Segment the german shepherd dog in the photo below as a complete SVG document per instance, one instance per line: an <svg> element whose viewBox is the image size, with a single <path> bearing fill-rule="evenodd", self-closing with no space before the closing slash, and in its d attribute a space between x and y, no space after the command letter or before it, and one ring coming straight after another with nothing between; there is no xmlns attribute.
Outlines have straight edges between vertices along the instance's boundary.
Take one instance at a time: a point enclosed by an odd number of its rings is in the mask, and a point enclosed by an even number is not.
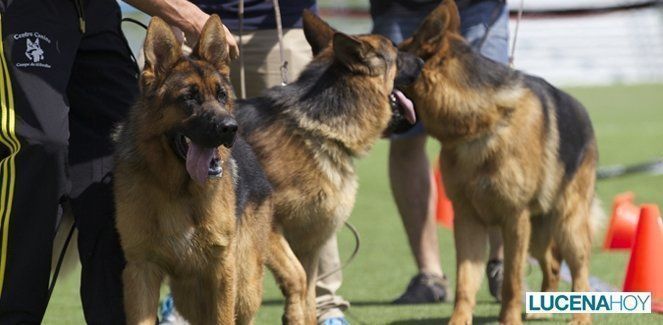
<svg viewBox="0 0 663 325"><path fill-rule="evenodd" d="M505 263L500 323L521 324L522 271L529 251L538 260L543 272L542 291L556 291L561 258L567 262L571 271L574 291L587 291L592 230L592 214L597 216L600 211L594 192L596 166L598 157L596 141L588 113L578 101L540 78L530 76L485 58L474 52L459 34L460 21L456 5L452 0L446 0L424 20L415 34L400 45L400 49L415 54L425 61L421 75L406 92L413 100L427 133L441 142L440 164L445 187L453 203L457 218L453 223L457 258L457 276L455 306L450 324L471 324L475 298L485 265L488 225L499 225L504 239ZM574 314L573 323L591 323L591 318L586 314Z"/></svg>
<svg viewBox="0 0 663 325"><path fill-rule="evenodd" d="M424 63L413 55L401 52L385 37L373 35L350 36L337 32L315 15L307 11L303 14L305 35L313 50L314 57L295 82L288 85L271 88L258 97L239 102L235 112L242 134L255 151L274 189L275 220L283 227L284 234L307 274L308 310L315 310L315 287L320 248L350 215L354 204L357 187L354 159L367 153L373 144L385 133L407 129L415 120L412 104L395 86L403 87L414 81Z"/></svg>
<svg viewBox="0 0 663 325"><path fill-rule="evenodd" d="M141 94L125 124L117 132L115 187L117 225L127 262L123 275L125 307L129 324L155 324L160 285L168 276L176 307L191 324L251 324L262 298L263 264L267 263L279 282L286 297L285 322L293 324L306 323L305 298L305 273L273 219L272 189L251 149L236 133L238 125L232 114L233 108L232 89L229 83L229 62L226 39L218 16L212 16L206 24L191 56L182 55L181 47L168 25L158 18L153 18L148 29L144 48L146 63L141 75Z"/></svg>

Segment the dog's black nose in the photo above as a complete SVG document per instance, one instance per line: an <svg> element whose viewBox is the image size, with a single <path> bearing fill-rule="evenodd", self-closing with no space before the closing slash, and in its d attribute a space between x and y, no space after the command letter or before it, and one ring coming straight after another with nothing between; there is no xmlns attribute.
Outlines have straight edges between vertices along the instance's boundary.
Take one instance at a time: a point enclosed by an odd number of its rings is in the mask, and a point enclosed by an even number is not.
<svg viewBox="0 0 663 325"><path fill-rule="evenodd" d="M420 73L424 65L424 61L411 53L399 51L397 59L397 73L396 77L394 81L395 87L402 90L412 84L416 80Z"/></svg>
<svg viewBox="0 0 663 325"><path fill-rule="evenodd" d="M208 148L222 146L231 147L238 129L238 123L230 114L208 111L195 116L189 120L181 131L187 137L200 146Z"/></svg>
<svg viewBox="0 0 663 325"><path fill-rule="evenodd" d="M237 122L234 118L227 116L226 115L218 124L218 130L220 134L225 135L230 135L236 133L238 126Z"/></svg>
<svg viewBox="0 0 663 325"><path fill-rule="evenodd" d="M231 147L234 142L235 135L238 129L238 123L233 117L229 116L225 116L216 124L216 132L221 140L221 144L227 147Z"/></svg>

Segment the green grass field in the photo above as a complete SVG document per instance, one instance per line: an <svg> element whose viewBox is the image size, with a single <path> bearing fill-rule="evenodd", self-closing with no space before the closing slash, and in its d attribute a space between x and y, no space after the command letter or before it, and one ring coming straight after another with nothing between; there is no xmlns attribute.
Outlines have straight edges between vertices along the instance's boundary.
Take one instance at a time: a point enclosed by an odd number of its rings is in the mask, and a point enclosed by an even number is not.
<svg viewBox="0 0 663 325"><path fill-rule="evenodd" d="M350 221L361 233L362 245L358 257L344 272L345 281L339 293L353 303L348 312L348 319L355 324L444 324L452 312L452 304L395 307L388 304L405 288L410 278L416 271L388 185L386 159L388 142L380 141L370 155L358 162L360 188L355 209ZM598 137L602 165L640 162L663 156L663 85L642 85L567 89L589 108ZM635 192L637 203L651 202L663 205L663 176L637 175L598 182L598 191L607 212L610 208L614 194L629 190ZM59 282L44 320L44 324L84 324L78 293L77 272ZM604 237L602 232L596 240L592 264L592 275L620 289L628 258L628 252L604 252L599 247ZM265 277L265 291L264 302L257 319L257 324L279 324L283 300L271 276ZM596 324L663 324L663 315L647 315L596 315ZM479 294L474 323L496 323L499 306L490 299L485 283ZM439 234L443 268L454 284L455 257L451 232L440 227ZM341 255L345 257L352 251L355 242L345 228L339 235ZM526 270L529 289L538 288L541 274L536 267ZM568 321L571 316L563 315L550 320L536 322L553 324ZM429 141L430 158L435 156L439 144ZM567 284L561 289L569 289Z"/></svg>

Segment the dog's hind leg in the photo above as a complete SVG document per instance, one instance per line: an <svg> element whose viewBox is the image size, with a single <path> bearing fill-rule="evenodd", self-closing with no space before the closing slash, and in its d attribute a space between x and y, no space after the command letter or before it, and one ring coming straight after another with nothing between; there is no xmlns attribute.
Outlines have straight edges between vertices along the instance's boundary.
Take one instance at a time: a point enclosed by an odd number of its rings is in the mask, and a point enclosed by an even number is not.
<svg viewBox="0 0 663 325"><path fill-rule="evenodd" d="M527 256L530 237L531 225L529 210L525 209L504 218L502 222L502 231L504 243L505 258L504 279L502 290L502 304L500 314L500 323L507 324L522 324L521 309L522 303L523 271Z"/></svg>
<svg viewBox="0 0 663 325"><path fill-rule="evenodd" d="M589 205L586 200L580 200L576 199L567 201L560 216L561 219L556 230L555 237L555 241L558 247L563 260L567 262L572 276L572 290L576 292L589 291L589 263L591 252L591 223L589 219ZM591 317L587 314L574 314L572 323L577 324L586 324L591 323Z"/></svg>
<svg viewBox="0 0 663 325"><path fill-rule="evenodd" d="M576 292L589 291L589 262L591 251L591 228L588 216L589 212L587 208L578 206L576 203L576 207L568 210L565 214L561 216L562 220L556 233L555 241L559 248L562 258L568 263L572 278L572 290ZM591 323L591 317L587 314L574 314L572 323L581 324Z"/></svg>
<svg viewBox="0 0 663 325"><path fill-rule="evenodd" d="M157 311L159 296L160 286L164 276L160 268L152 263L146 262L142 262L128 261L123 273L124 297L124 303L128 325L154 325L157 321Z"/></svg>
<svg viewBox="0 0 663 325"><path fill-rule="evenodd" d="M530 253L538 262L542 272L543 277L541 287L541 292L552 292L557 291L560 278L561 258L552 239L552 235L554 230L554 223L555 219L548 215L532 217L531 226ZM540 313L536 314L527 314L527 320L538 319L548 319L552 318L552 314L545 314Z"/></svg>
<svg viewBox="0 0 663 325"><path fill-rule="evenodd" d="M269 256L267 260L267 265L274 275L286 299L285 312L283 319L283 323L288 324L315 324L315 309L308 306L307 302L306 279L306 274L302 266L290 247L280 230L275 230L270 234L269 251Z"/></svg>
<svg viewBox="0 0 663 325"><path fill-rule="evenodd" d="M461 324L463 325L472 323L472 312L476 302L476 294L479 288L483 275L486 259L486 250L488 243L488 236L487 227L481 222L469 203L462 204L455 204L456 213L457 217L454 221L454 236L456 248L457 262L457 270L456 293L454 311L448 324Z"/></svg>
<svg viewBox="0 0 663 325"><path fill-rule="evenodd" d="M561 257L552 240L552 236L554 229L554 223L555 219L548 215L534 216L531 220L531 229L530 250L531 254L538 262L542 272L543 276L541 287L541 292L553 292L557 290L560 278Z"/></svg>
<svg viewBox="0 0 663 325"><path fill-rule="evenodd" d="M564 261L568 264L572 279L572 291L581 292L590 290L589 279L589 267L591 251L591 244L593 229L593 222L591 216L591 211L594 198L595 172L595 156L587 154L583 163L565 189L555 211L558 219L554 234L554 240ZM591 324L591 318L589 314L573 314L572 324Z"/></svg>

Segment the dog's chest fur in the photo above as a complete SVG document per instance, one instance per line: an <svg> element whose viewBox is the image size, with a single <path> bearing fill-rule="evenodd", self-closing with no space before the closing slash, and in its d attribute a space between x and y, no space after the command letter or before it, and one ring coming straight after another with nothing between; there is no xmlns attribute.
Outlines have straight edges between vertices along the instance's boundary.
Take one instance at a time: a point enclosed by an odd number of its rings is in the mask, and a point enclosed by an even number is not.
<svg viewBox="0 0 663 325"><path fill-rule="evenodd" d="M218 261L235 237L234 220L213 220L222 218L222 212L210 206L209 214L201 216L202 211L195 213L188 211L183 206L182 213L177 215L164 212L160 217L158 226L160 230L161 238L155 238L159 246L153 248L155 255L175 273L189 273L199 266Z"/></svg>
<svg viewBox="0 0 663 325"><path fill-rule="evenodd" d="M137 258L154 262L172 275L193 273L221 260L234 239L237 225L235 214L235 199L230 172L221 179L212 181L204 188L196 188L192 183L175 199L170 191L165 190L158 184L151 182L148 174L140 178L133 177L130 184L123 183L124 177L119 177L117 186L125 190L116 191L122 204L118 206L119 214L124 217L117 220L118 229L123 234L122 243L127 255L138 254L131 259ZM118 165L118 172L123 173L122 165Z"/></svg>

